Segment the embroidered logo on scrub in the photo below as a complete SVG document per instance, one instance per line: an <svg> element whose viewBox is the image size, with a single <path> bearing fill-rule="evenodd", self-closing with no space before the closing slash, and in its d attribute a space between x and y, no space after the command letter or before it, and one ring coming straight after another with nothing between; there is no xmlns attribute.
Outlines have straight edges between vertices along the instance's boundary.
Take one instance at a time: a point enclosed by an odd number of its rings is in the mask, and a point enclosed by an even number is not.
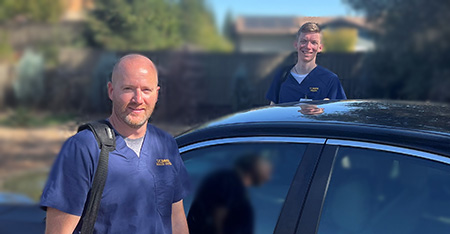
<svg viewBox="0 0 450 234"><path fill-rule="evenodd" d="M171 166L172 164L169 159L156 159L156 165L159 166Z"/></svg>
<svg viewBox="0 0 450 234"><path fill-rule="evenodd" d="M318 92L319 88L320 87L309 87L310 92Z"/></svg>

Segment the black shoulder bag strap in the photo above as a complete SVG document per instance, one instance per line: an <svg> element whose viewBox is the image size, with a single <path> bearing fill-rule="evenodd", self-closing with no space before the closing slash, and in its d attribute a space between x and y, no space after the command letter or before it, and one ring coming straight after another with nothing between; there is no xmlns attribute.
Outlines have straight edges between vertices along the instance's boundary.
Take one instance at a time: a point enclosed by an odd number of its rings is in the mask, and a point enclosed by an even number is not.
<svg viewBox="0 0 450 234"><path fill-rule="evenodd" d="M101 151L100 152L99 160L97 168L91 189L87 199L87 204L85 208L84 214L82 218L81 234L92 234L94 230L94 225L96 221L102 195L107 177L108 167L109 153L115 149L115 136L114 132L110 123L105 120L100 121L92 122L82 125L78 128L78 132L87 129L91 130L95 137Z"/></svg>
<svg viewBox="0 0 450 234"><path fill-rule="evenodd" d="M289 75L291 70L295 64L293 65L291 65L284 67L282 73L281 72L280 86L281 88L281 84L285 82L287 79Z"/></svg>

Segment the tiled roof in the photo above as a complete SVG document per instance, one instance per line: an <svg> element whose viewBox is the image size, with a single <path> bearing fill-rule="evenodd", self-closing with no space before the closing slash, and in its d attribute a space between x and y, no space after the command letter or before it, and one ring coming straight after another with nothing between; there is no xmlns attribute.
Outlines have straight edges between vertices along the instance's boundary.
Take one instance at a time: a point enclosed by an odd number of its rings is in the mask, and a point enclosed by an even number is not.
<svg viewBox="0 0 450 234"><path fill-rule="evenodd" d="M354 25L358 27L369 28L364 18L354 17L305 17L283 16L241 16L236 19L235 29L237 34L295 34L298 30L300 26L307 22L314 22L320 25L326 25L332 23L336 21L345 21L350 24Z"/></svg>
<svg viewBox="0 0 450 234"><path fill-rule="evenodd" d="M252 16L250 17L241 17L237 18L236 23L236 32L239 33L258 33L256 34L263 33L276 34L285 33L289 34L294 33L298 30L298 23L295 17L264 17Z"/></svg>

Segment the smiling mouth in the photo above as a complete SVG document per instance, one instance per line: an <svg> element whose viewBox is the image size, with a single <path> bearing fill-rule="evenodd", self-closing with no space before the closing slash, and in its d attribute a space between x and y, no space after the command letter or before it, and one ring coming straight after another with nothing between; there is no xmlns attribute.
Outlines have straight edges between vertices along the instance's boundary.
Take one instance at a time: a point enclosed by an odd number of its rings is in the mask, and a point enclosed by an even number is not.
<svg viewBox="0 0 450 234"><path fill-rule="evenodd" d="M138 112L142 112L146 110L143 108L133 108L129 107L130 110L135 113Z"/></svg>

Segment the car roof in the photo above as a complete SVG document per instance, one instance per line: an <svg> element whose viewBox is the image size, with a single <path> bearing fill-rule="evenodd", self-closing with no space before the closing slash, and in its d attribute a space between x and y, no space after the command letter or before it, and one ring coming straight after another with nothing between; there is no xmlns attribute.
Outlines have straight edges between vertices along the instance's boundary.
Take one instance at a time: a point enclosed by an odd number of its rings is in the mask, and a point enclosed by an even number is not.
<svg viewBox="0 0 450 234"><path fill-rule="evenodd" d="M246 136L278 136L309 137L363 141L411 148L450 156L450 106L446 104L441 104L422 102L390 101L385 100L343 100L339 101L321 101L301 102L261 107L232 114L204 124L181 135L176 138L179 147L207 140ZM310 114L306 109L315 109L316 114Z"/></svg>
<svg viewBox="0 0 450 234"><path fill-rule="evenodd" d="M391 101L387 100L342 100L340 101L320 101L289 103L280 105L266 106L237 113L229 115L203 125L199 128L205 128L235 124L262 123L272 123L281 122L286 123L305 122L364 125L403 129L408 130L422 131L430 133L442 134L450 136L450 105L424 102ZM309 107L322 108L323 113L319 114L309 114L301 110Z"/></svg>

